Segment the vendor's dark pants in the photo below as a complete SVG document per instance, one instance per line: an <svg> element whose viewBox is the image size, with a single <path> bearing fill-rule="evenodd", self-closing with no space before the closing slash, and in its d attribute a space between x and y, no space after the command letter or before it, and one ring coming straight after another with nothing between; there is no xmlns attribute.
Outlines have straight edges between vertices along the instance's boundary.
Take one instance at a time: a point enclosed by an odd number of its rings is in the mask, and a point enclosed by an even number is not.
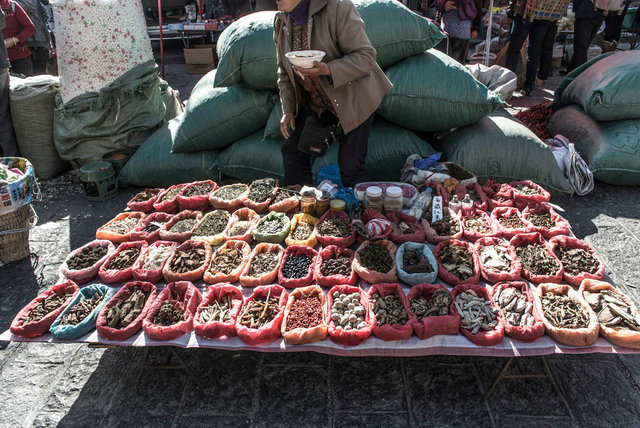
<svg viewBox="0 0 640 428"><path fill-rule="evenodd" d="M538 78L545 80L553 74L553 53L554 43L558 27L557 26L557 22L551 22L546 31L542 43L541 50L541 54L538 73Z"/></svg>
<svg viewBox="0 0 640 428"><path fill-rule="evenodd" d="M33 73L34 76L40 75L47 74L46 69L47 64L49 57L49 48L39 47L29 47L32 53Z"/></svg>
<svg viewBox="0 0 640 428"><path fill-rule="evenodd" d="M369 134L374 118L373 114L352 131L339 137L338 163L344 187L354 187L356 183L367 181L368 178L365 167ZM291 132L290 138L284 141L281 148L284 168L284 185L300 184L305 185L314 185L311 170L311 156L298 151L298 142L306 121L306 114L302 111L296 118L296 129ZM325 112L323 116L330 115L329 121L338 119L330 113Z"/></svg>
<svg viewBox="0 0 640 428"><path fill-rule="evenodd" d="M9 108L9 73L7 69L0 69L0 156L18 156L20 155L16 141Z"/></svg>
<svg viewBox="0 0 640 428"><path fill-rule="evenodd" d="M542 43L549 24L549 20L540 20L536 19L532 21L525 19L520 15L514 16L514 27L509 44L505 67L515 73L522 45L529 36L529 42L527 52L528 59L527 61L525 85L529 85L533 87L538 70L540 60Z"/></svg>
<svg viewBox="0 0 640 428"><path fill-rule="evenodd" d="M574 26L574 40L573 44L574 48L573 58L570 66L568 70L570 71L578 67L587 62L588 49L591 43L602 23L604 18L602 15L598 17L584 18L576 18Z"/></svg>

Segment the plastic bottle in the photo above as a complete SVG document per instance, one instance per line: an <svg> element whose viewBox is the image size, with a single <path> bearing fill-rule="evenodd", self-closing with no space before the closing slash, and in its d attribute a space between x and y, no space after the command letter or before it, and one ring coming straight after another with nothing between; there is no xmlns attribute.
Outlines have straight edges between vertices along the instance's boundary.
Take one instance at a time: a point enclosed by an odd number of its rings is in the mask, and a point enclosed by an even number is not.
<svg viewBox="0 0 640 428"><path fill-rule="evenodd" d="M469 194L467 193L461 203L461 207L463 214L466 214L471 212L473 207L473 200L471 199Z"/></svg>
<svg viewBox="0 0 640 428"><path fill-rule="evenodd" d="M406 213L417 220L420 220L422 216L425 209L431 204L432 196L432 188L427 188L424 192L420 193L420 194L413 202L410 208L402 212Z"/></svg>
<svg viewBox="0 0 640 428"><path fill-rule="evenodd" d="M386 189L384 200L384 211L388 213L392 211L401 211L403 207L403 197L402 188L395 186L391 186Z"/></svg>
<svg viewBox="0 0 640 428"><path fill-rule="evenodd" d="M383 209L383 204L382 189L376 186L371 186L367 188L365 196L365 208L371 208L381 213Z"/></svg>
<svg viewBox="0 0 640 428"><path fill-rule="evenodd" d="M455 213L459 212L461 208L461 203L458 198L456 194L454 194L450 201L448 206L451 211Z"/></svg>

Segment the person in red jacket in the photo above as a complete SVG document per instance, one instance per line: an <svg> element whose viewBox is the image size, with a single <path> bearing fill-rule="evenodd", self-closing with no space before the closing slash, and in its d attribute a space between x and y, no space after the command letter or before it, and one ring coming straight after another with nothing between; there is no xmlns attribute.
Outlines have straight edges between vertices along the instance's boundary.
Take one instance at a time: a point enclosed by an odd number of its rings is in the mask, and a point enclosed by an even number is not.
<svg viewBox="0 0 640 428"><path fill-rule="evenodd" d="M12 0L0 0L0 5L5 15L6 25L2 32L11 66L13 72L29 76L33 75L33 65L31 57L31 52L26 43L27 39L35 34L35 26L19 4Z"/></svg>

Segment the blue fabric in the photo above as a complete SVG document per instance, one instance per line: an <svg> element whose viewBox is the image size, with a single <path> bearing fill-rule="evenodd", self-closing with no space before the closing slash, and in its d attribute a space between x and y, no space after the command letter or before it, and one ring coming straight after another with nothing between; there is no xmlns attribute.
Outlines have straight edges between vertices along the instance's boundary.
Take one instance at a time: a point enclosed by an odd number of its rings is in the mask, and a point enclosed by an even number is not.
<svg viewBox="0 0 640 428"><path fill-rule="evenodd" d="M429 170L437 165L443 153L439 152L425 158L417 159L414 162L414 167L424 171Z"/></svg>
<svg viewBox="0 0 640 428"><path fill-rule="evenodd" d="M335 163L321 168L318 174L316 182L318 184L325 180L330 180L339 187L342 187L342 183L341 176L338 163Z"/></svg>
<svg viewBox="0 0 640 428"><path fill-rule="evenodd" d="M57 318L49 329L55 338L74 340L95 329L98 315L107 302L115 295L117 290L109 287L103 284L94 284L81 288L73 300ZM75 325L60 325L61 320L69 311L73 306L81 301L92 297L95 291L104 296L102 300L98 305L83 321Z"/></svg>
<svg viewBox="0 0 640 428"><path fill-rule="evenodd" d="M436 280L438 272L438 267L435 257L430 249L426 244L410 242L404 242L398 249L396 253L395 260L399 277L401 281L413 286L423 283L432 283ZM421 251L427 258L434 271L430 273L418 273L410 274L402 269L403 263L403 256L405 251Z"/></svg>
<svg viewBox="0 0 640 428"><path fill-rule="evenodd" d="M346 210L349 210L353 206L357 205L358 201L352 189L343 187L338 190L335 196L336 199L341 199L345 201L346 205Z"/></svg>

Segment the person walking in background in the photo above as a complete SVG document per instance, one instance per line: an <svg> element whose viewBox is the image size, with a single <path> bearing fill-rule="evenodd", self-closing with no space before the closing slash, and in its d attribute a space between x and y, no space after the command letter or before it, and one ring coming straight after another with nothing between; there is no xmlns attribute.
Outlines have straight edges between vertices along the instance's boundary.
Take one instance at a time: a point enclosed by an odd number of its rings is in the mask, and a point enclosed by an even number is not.
<svg viewBox="0 0 640 428"><path fill-rule="evenodd" d="M0 156L19 156L19 152L12 123L9 107L9 67L10 65L4 39L0 32ZM0 8L0 30L4 30L6 23L4 11Z"/></svg>
<svg viewBox="0 0 640 428"><path fill-rule="evenodd" d="M0 4L5 16L6 25L2 32L10 63L13 72L29 76L33 75L33 63L31 57L31 52L26 43L27 39L34 35L36 30L32 22L19 4L12 0L0 0Z"/></svg>
<svg viewBox="0 0 640 428"><path fill-rule="evenodd" d="M445 53L462 64L466 63L470 39L476 38L479 30L482 12L482 0L436 0L436 8L442 15L443 30L446 31L449 37L441 42L436 48Z"/></svg>
<svg viewBox="0 0 640 428"><path fill-rule="evenodd" d="M555 39L558 28L557 21L551 21L545 33L541 47L541 56L537 76L543 83L549 77L553 75L553 52Z"/></svg>
<svg viewBox="0 0 640 428"><path fill-rule="evenodd" d="M50 50L50 42L49 31L45 22L46 17L41 0L14 0L20 5L29 17L34 25L36 31L34 35L27 40L27 46L31 51L31 55L33 66L33 75L40 75L46 73L46 66L49 58Z"/></svg>
<svg viewBox="0 0 640 428"><path fill-rule="evenodd" d="M587 62L588 49L593 39L597 33L604 19L603 10L596 9L592 0L573 0L573 11L575 14L573 49L573 57L571 62L565 73L567 73Z"/></svg>

